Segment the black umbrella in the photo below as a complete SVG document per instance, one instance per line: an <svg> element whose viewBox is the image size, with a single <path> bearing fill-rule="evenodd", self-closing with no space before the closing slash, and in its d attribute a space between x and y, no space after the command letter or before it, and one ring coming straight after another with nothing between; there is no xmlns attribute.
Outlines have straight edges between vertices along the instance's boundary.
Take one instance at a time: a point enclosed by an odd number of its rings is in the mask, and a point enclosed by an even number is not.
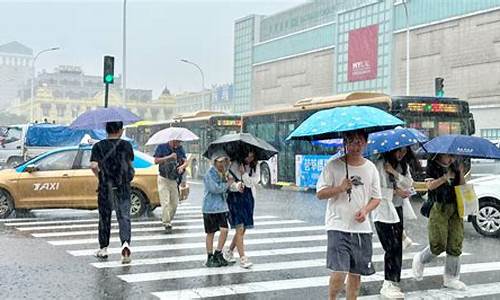
<svg viewBox="0 0 500 300"><path fill-rule="evenodd" d="M243 161L249 152L254 152L256 160L268 160L279 152L271 145L265 141L254 136L248 133L239 133L237 134L230 134L222 136L210 144L208 148L203 155L204 156L210 159L215 152L219 150L225 151L231 160Z"/></svg>

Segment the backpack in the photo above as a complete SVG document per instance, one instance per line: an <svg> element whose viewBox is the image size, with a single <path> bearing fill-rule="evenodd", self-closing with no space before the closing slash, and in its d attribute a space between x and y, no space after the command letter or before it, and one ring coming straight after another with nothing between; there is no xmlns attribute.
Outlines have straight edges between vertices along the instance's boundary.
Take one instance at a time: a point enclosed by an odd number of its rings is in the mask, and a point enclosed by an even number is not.
<svg viewBox="0 0 500 300"><path fill-rule="evenodd" d="M179 174L177 170L178 165L176 160L169 160L165 162L161 164L160 164L159 168L160 174L161 176L167 178L167 179L176 181L178 180L180 175Z"/></svg>

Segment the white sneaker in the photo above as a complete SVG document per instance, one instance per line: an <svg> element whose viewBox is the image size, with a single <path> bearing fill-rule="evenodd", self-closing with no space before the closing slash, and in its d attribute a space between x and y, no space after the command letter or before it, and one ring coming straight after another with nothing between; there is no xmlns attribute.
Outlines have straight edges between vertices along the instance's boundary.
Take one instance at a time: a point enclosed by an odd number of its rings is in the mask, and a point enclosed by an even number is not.
<svg viewBox="0 0 500 300"><path fill-rule="evenodd" d="M250 262L248 258L248 257L245 256L240 258L240 267L246 269L248 269L253 266L253 263Z"/></svg>
<svg viewBox="0 0 500 300"><path fill-rule="evenodd" d="M402 244L403 248L403 251L407 250L407 249L413 245L413 241L408 237L407 237L403 240Z"/></svg>
<svg viewBox="0 0 500 300"><path fill-rule="evenodd" d="M412 264L412 269L414 278L418 281L422 281L423 279L424 266L422 262L421 261L421 253L419 252L414 256Z"/></svg>
<svg viewBox="0 0 500 300"><path fill-rule="evenodd" d="M382 296L389 299L404 299L404 293L401 292L400 288L393 283L393 282L385 280L383 284L382 288L380 291L381 296Z"/></svg>
<svg viewBox="0 0 500 300"><path fill-rule="evenodd" d="M223 256L225 260L231 263L235 263L236 261L236 259L234 257L234 253L228 248L224 248L223 252Z"/></svg>
<svg viewBox="0 0 500 300"><path fill-rule="evenodd" d="M456 278L449 278L446 276L444 276L443 279L444 286L450 289L459 290L466 290L467 287L465 283Z"/></svg>
<svg viewBox="0 0 500 300"><path fill-rule="evenodd" d="M107 247L100 249L96 251L94 255L96 255L94 256L100 259L106 259L108 258Z"/></svg>
<svg viewBox="0 0 500 300"><path fill-rule="evenodd" d="M123 264L127 264L131 262L131 253L130 248L127 242L126 242L122 245L121 258L121 263Z"/></svg>

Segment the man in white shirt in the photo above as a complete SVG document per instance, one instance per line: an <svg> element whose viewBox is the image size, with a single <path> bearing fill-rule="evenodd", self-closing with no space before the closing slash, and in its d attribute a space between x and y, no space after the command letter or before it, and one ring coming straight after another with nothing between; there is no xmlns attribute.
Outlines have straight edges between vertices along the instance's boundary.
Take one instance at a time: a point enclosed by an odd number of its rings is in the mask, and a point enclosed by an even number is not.
<svg viewBox="0 0 500 300"><path fill-rule="evenodd" d="M328 200L325 218L325 223L328 237L327 258L327 268L332 271L329 287L329 296L330 300L336 299L338 294L344 287L345 279L347 274L347 299L356 299L361 285L360 276L373 275L375 271L372 265L372 229L368 217L371 211L379 205L381 197L380 181L378 172L374 164L362 156L367 143L367 135L364 131L346 132L344 139L347 149L347 155L343 158L329 161L323 170L318 180L317 187L317 196L319 200ZM348 167L349 178L346 177L346 163Z"/></svg>

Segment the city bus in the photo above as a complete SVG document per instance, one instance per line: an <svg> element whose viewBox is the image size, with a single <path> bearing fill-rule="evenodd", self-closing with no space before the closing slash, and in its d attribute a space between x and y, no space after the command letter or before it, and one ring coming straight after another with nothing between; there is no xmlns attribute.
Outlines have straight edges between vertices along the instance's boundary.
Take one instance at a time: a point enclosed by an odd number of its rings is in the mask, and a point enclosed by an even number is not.
<svg viewBox="0 0 500 300"><path fill-rule="evenodd" d="M183 143L183 146L187 154L189 162L189 166L188 171L192 178L196 178L203 175L207 171L210 166L210 162L202 156L210 143L223 135L228 134L241 132L241 116L237 115L231 115L221 112L202 111L189 114L181 114L177 115L170 120L155 122L148 122L145 124L134 124L126 128L126 135L134 139L139 145L139 149L149 154L154 154L155 146L145 146L147 140L155 133L165 128L172 127L181 127L189 129L201 139L197 141Z"/></svg>
<svg viewBox="0 0 500 300"><path fill-rule="evenodd" d="M409 96L392 97L383 93L361 92L354 92L346 94L324 97L318 97L299 100L292 106L246 113L242 115L243 130L265 140L277 148L279 154L268 161L261 162L261 184L268 187L274 185L283 186L294 185L304 188L314 188L318 177L324 166L335 150L321 145L315 145L306 141L285 141L286 137L306 119L317 111L341 106L364 105L376 107L388 112L406 121L406 126L420 130L431 138L444 134L460 134L473 135L475 130L474 121L467 102L454 98L444 98ZM425 173L414 174L417 191L425 191L423 181ZM421 159L424 168L427 161Z"/></svg>

